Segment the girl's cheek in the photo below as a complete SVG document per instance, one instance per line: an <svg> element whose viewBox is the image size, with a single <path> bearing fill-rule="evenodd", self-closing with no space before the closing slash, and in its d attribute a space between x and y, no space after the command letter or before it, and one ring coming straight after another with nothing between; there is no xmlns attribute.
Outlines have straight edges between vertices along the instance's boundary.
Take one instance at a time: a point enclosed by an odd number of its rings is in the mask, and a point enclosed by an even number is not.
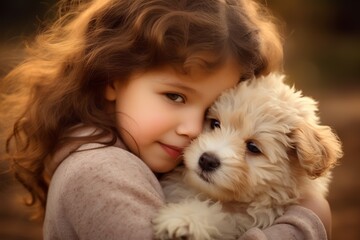
<svg viewBox="0 0 360 240"><path fill-rule="evenodd" d="M153 135L158 135L162 133L163 131L168 130L172 126L171 122L173 122L173 121L169 119L169 117L160 113L149 112L148 115L145 111L142 116L138 116L132 121L127 121L127 127L123 126L130 132L132 132L133 136L137 138L137 139L141 141L143 137L147 137Z"/></svg>

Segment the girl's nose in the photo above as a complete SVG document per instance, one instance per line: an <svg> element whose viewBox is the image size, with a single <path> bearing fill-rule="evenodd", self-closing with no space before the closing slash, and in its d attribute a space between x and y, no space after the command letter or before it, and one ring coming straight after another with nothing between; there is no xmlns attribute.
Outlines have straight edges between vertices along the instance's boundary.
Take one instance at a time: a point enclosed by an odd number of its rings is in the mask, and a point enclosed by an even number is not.
<svg viewBox="0 0 360 240"><path fill-rule="evenodd" d="M185 116L178 126L176 132L178 133L177 134L189 137L191 139L193 139L197 137L201 132L203 127L204 121L204 115L202 114L195 114L199 116L192 115L186 116Z"/></svg>

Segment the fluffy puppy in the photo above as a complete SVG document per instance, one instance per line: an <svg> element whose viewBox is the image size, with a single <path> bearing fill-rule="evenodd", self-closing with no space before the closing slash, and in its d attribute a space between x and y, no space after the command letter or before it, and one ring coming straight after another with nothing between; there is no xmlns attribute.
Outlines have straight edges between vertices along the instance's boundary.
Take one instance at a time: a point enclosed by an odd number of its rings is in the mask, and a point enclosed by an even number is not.
<svg viewBox="0 0 360 240"><path fill-rule="evenodd" d="M317 103L311 98L302 96L301 92L285 84L283 75L271 74L266 77L245 81L222 94L209 111L206 125L203 132L184 152L184 166L178 168L168 175L161 181L168 204L159 211L159 215L153 220L156 239L235 239L251 227L265 228L273 223L275 219L283 214L287 206L298 203L299 197L310 191L320 192L326 196L330 179L331 169L342 155L341 145L337 137L328 126L320 125L317 110Z"/></svg>

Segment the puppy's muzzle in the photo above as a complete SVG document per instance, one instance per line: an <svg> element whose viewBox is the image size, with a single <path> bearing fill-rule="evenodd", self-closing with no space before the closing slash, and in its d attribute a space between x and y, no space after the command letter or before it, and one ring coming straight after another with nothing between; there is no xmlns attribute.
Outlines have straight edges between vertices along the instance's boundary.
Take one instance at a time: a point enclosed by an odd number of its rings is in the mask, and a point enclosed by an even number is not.
<svg viewBox="0 0 360 240"><path fill-rule="evenodd" d="M211 153L207 152L204 152L199 158L199 159L198 163L202 171L211 172L215 170L220 167L221 164L219 158L215 155Z"/></svg>

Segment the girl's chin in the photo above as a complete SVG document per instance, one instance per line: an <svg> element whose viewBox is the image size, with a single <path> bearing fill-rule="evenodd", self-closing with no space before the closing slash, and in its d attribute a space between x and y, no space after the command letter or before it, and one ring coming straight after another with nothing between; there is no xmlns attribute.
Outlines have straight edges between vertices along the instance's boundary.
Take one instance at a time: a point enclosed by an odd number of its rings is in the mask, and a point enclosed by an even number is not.
<svg viewBox="0 0 360 240"><path fill-rule="evenodd" d="M160 166L158 165L151 165L149 166L151 170L155 173L166 173L171 171L179 164L164 164Z"/></svg>

